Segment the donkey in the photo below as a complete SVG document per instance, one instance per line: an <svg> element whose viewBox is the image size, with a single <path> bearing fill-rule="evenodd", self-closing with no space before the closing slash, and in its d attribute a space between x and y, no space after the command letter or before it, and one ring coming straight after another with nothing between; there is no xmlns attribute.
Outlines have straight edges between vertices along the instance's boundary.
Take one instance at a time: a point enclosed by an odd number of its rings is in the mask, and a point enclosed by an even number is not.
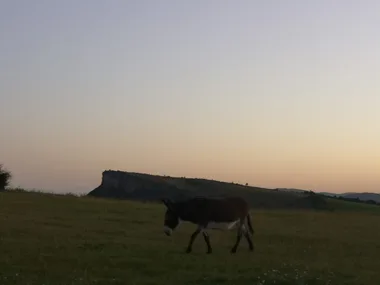
<svg viewBox="0 0 380 285"><path fill-rule="evenodd" d="M196 197L185 201L177 202L173 202L167 199L161 200L167 206L164 222L164 231L167 236L171 236L173 232L182 221L190 222L199 226L191 236L185 253L191 253L193 243L199 233L202 233L205 242L207 246L207 254L212 253L209 234L205 231L208 229L213 229L230 230L237 226L237 238L235 244L231 249L231 253L236 253L239 244L243 233L248 243L250 251L254 251L254 246L251 239L250 234L253 235L254 233L249 212L249 207L246 201L239 197L217 198L210 198ZM247 221L249 232L244 222Z"/></svg>

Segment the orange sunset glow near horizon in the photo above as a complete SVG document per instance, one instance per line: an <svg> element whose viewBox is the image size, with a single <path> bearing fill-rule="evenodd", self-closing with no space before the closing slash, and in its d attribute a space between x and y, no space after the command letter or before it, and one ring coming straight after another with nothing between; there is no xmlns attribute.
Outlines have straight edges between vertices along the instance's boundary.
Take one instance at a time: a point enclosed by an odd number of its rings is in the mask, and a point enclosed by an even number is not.
<svg viewBox="0 0 380 285"><path fill-rule="evenodd" d="M380 38L376 36L380 21L380 2L372 1L220 1L65 1L53 3L38 1L5 1L0 4L0 81L0 163L13 173L12 186L58 192L88 193L100 184L102 171L107 169L182 177L205 178L269 188L293 188L325 192L380 192Z"/></svg>

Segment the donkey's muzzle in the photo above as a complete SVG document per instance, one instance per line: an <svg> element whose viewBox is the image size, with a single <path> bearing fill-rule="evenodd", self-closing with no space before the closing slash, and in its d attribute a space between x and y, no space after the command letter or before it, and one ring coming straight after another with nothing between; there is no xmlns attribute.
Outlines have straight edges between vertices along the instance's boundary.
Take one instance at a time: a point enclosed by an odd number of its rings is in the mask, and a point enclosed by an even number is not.
<svg viewBox="0 0 380 285"><path fill-rule="evenodd" d="M172 230L168 227L164 227L164 232L167 236L171 236L172 232Z"/></svg>

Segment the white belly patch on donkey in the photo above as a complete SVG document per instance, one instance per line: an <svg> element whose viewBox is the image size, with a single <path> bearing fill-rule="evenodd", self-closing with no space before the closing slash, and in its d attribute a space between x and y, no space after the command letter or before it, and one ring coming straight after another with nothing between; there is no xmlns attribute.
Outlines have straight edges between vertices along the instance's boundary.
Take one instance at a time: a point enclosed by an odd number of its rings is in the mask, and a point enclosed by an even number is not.
<svg viewBox="0 0 380 285"><path fill-rule="evenodd" d="M239 220L235 220L237 221L227 222L209 222L206 228L209 229L217 229L226 230L230 230L236 226L239 222Z"/></svg>

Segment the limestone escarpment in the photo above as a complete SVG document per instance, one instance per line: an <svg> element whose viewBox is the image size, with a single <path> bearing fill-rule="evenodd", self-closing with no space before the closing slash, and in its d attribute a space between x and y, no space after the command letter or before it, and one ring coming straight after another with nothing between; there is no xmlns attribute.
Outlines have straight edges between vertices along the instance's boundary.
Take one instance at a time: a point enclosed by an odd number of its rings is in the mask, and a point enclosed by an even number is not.
<svg viewBox="0 0 380 285"><path fill-rule="evenodd" d="M205 179L162 176L138 173L108 170L103 172L101 184L87 195L96 197L150 201L159 201L164 198L169 198L175 200L180 200L196 196L218 197L235 196L239 196L245 198L251 207L260 208L270 208L274 209L283 208L301 208L328 209L329 206L324 197L306 192L298 192L276 191L276 189L269 189L249 186L235 183L231 183Z"/></svg>
<svg viewBox="0 0 380 285"><path fill-rule="evenodd" d="M173 197L184 196L187 192L178 189L173 183L170 183L166 177L156 176L146 174L118 171L108 170L102 173L102 180L100 186L91 191L88 195L91 196L109 198L127 199L150 200L158 200L167 197Z"/></svg>

